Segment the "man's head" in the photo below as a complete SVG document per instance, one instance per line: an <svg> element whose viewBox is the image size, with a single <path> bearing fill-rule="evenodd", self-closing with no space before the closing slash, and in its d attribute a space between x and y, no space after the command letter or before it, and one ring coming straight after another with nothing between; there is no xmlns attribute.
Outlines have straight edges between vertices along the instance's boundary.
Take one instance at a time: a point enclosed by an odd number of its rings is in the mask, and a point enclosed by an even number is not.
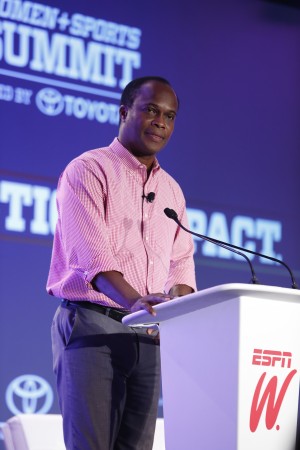
<svg viewBox="0 0 300 450"><path fill-rule="evenodd" d="M121 99L119 140L130 152L147 165L147 162L152 163L155 155L166 145L173 132L175 119L178 109L178 99L176 94L170 84L166 79L159 77L143 77L131 81L124 89Z"/></svg>

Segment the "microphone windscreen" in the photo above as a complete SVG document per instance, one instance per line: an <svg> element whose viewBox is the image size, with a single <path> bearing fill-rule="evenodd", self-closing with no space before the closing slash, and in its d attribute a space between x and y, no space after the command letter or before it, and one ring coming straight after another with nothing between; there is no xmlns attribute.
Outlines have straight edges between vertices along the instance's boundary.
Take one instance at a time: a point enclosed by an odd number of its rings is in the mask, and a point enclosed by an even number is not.
<svg viewBox="0 0 300 450"><path fill-rule="evenodd" d="M165 207L164 212L167 216L169 218L176 220L178 217L177 213L172 209L168 208L166 208Z"/></svg>
<svg viewBox="0 0 300 450"><path fill-rule="evenodd" d="M152 203L153 202L155 198L155 194L154 192L150 192L146 197L148 202Z"/></svg>

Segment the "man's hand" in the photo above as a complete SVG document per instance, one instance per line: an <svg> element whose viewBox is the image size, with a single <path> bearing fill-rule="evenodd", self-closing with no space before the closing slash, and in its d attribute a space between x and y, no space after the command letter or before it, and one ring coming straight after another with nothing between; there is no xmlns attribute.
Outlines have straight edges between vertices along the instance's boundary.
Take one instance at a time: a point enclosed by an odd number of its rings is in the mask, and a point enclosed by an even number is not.
<svg viewBox="0 0 300 450"><path fill-rule="evenodd" d="M149 313L154 316L156 315L156 311L154 310L153 306L161 303L164 303L174 298L175 297L169 294L156 293L154 294L149 294L145 296L140 298L135 302L131 308L131 312L135 312L141 310L145 310Z"/></svg>
<svg viewBox="0 0 300 450"><path fill-rule="evenodd" d="M182 284L177 284L179 285L175 285L170 289L169 293L171 296L178 297L186 295L191 293L194 292L194 288L193 290L190 286Z"/></svg>
<svg viewBox="0 0 300 450"><path fill-rule="evenodd" d="M142 297L123 277L121 273L114 271L109 271L107 272L99 273L94 279L92 283L96 290L104 294L126 309L132 312L144 309L152 315L156 315L153 305L159 304L174 298L174 294L164 294L160 293L150 294Z"/></svg>

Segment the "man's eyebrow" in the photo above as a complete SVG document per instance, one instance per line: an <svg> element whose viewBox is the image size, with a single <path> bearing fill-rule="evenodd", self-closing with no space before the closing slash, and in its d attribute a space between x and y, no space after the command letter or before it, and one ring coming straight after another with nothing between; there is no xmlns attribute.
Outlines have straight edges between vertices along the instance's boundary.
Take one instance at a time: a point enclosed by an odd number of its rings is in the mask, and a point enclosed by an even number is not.
<svg viewBox="0 0 300 450"><path fill-rule="evenodd" d="M145 102L145 106L152 106L156 108L158 108L160 107L156 104L151 102L147 102L146 104Z"/></svg>
<svg viewBox="0 0 300 450"><path fill-rule="evenodd" d="M160 106L154 103L150 102L148 103L146 103L145 106L152 106L158 109L160 109ZM172 114L177 115L177 111L176 111L172 109L165 111L168 113L174 113Z"/></svg>

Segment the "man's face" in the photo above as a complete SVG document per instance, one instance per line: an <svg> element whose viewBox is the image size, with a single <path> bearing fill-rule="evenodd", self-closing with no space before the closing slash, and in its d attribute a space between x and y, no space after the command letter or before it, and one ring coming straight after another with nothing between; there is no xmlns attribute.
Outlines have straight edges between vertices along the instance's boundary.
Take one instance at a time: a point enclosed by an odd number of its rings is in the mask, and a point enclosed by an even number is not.
<svg viewBox="0 0 300 450"><path fill-rule="evenodd" d="M164 83L157 81L150 81L141 86L131 107L121 106L120 109L121 123L119 137L120 142L133 154L137 157L152 157L166 145L174 129L174 124L178 106L177 98L172 88Z"/></svg>

